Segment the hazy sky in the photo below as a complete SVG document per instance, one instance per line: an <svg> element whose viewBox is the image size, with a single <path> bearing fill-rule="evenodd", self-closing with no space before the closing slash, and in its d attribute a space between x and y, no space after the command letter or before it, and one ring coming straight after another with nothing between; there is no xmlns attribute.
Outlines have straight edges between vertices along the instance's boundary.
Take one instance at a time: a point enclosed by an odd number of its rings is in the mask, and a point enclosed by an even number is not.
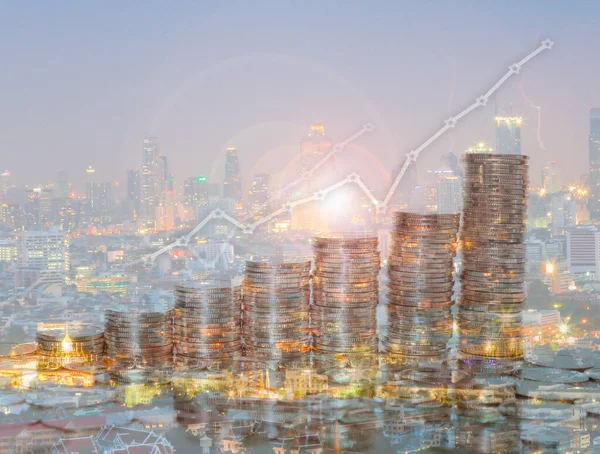
<svg viewBox="0 0 600 454"><path fill-rule="evenodd" d="M537 47L543 38L555 40L555 48L534 60L502 88L495 99L498 110L512 102L514 111L524 115L523 152L532 156L532 180L538 182L542 162L553 158L562 163L564 174L573 180L586 170L590 105L600 105L600 2L588 1L505 1L291 2L274 0L270 2L107 1L103 2L0 2L0 168L11 169L19 184L54 182L57 170L66 169L77 186L84 182L86 165L93 165L104 180L124 179L125 169L139 167L142 139L147 133L159 137L161 151L168 156L177 181L196 174L220 176L224 147L238 146L244 177L263 170L275 173L299 151L299 139L313 121L323 122L330 137L341 141L367 121L378 128L356 144L388 172L450 116L465 107L494 84L510 65ZM473 113L450 134L422 155L419 170L431 166L449 149L457 153L479 139L493 140L494 103ZM541 109L541 127L538 131L538 112L526 98Z"/></svg>

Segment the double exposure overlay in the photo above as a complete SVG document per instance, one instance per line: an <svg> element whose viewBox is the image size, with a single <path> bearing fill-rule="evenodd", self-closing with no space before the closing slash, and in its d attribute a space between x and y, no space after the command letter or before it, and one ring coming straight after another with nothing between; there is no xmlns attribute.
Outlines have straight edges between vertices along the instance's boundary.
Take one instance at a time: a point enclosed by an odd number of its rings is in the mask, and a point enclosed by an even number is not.
<svg viewBox="0 0 600 454"><path fill-rule="evenodd" d="M170 454L394 454L420 452L526 453L600 453L600 115L599 4L517 1L496 2L430 2L208 2L0 3L0 86L0 406L0 454Z"/></svg>

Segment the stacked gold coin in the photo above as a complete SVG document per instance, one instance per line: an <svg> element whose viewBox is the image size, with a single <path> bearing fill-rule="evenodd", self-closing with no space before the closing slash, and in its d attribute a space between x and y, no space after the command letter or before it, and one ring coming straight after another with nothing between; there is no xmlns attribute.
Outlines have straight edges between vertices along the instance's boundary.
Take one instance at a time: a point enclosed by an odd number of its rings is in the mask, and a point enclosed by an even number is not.
<svg viewBox="0 0 600 454"><path fill-rule="evenodd" d="M195 281L175 287L174 334L175 360L177 365L183 366L204 364L208 365L230 361L240 358L242 353L241 334L241 287L232 285L230 280L211 280Z"/></svg>
<svg viewBox="0 0 600 454"><path fill-rule="evenodd" d="M457 236L460 218L459 214L428 214L397 212L394 216L394 225L390 255L388 259L388 330L382 341L385 352L415 359L444 359L448 341L452 335L453 321L451 311L454 281L453 276L453 261L456 254Z"/></svg>
<svg viewBox="0 0 600 454"><path fill-rule="evenodd" d="M519 155L480 154L468 153L464 156L465 169L464 178L464 211L461 231L462 251L461 291L457 321L460 337L459 349L463 354L500 358L519 358L523 356L522 311L524 303L525 255L524 236L526 232L526 202L528 187L528 157Z"/></svg>
<svg viewBox="0 0 600 454"><path fill-rule="evenodd" d="M173 357L173 311L157 312L140 309L127 309L119 308L105 311L105 332L106 350L107 356L124 365L155 366L165 366L172 365Z"/></svg>
<svg viewBox="0 0 600 454"><path fill-rule="evenodd" d="M346 233L314 238L313 243L315 269L313 279L313 299L311 309L311 329L313 336L314 357L317 362L325 365L340 359L362 358L378 353L378 341L376 321L376 310L379 290L378 277L380 266L380 255L377 249L378 243L377 237L358 233Z"/></svg>
<svg viewBox="0 0 600 454"><path fill-rule="evenodd" d="M243 307L243 332L245 356L259 360L270 360L285 363L307 362L310 349L309 320L310 292L310 261L291 263L272 258L267 258L259 261L247 261L245 265Z"/></svg>

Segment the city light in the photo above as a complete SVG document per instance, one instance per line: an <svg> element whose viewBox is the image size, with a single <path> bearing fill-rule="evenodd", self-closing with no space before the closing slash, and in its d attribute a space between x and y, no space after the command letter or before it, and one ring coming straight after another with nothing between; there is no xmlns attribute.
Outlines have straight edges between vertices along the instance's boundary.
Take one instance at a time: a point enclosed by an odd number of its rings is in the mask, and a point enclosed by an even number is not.
<svg viewBox="0 0 600 454"><path fill-rule="evenodd" d="M23 107L9 96L7 132L14 150L2 164L16 171L0 173L0 419L5 452L126 452L201 452L342 453L439 451L474 452L543 452L548 446L587 450L600 436L592 427L597 408L600 357L597 309L600 298L600 165L600 109L590 111L590 173L575 181L569 155L543 165L529 157L536 126L523 119L500 91L511 78L523 87L522 73L539 83L539 72L520 71L554 45L548 38L510 61L498 61L499 76L451 105L459 106L417 143L411 142L427 125L413 125L402 132L402 155L393 152L385 120L375 127L360 109L352 114L320 78L337 76L317 70L309 84L319 102L306 108L293 104L306 87L285 81L291 71L261 70L261 56L210 76L217 51L201 61L209 73L188 74L172 55L170 15L165 16L151 52L172 66L157 85L123 79L116 113L108 110L114 76L97 90L87 90L92 107L71 122L69 91L35 71L25 73L28 90L59 91L35 104L24 97L31 134L19 134ZM148 75L148 58L130 59L86 19L90 39L105 43L108 68L125 65L123 74ZM198 26L187 41L219 43ZM420 156L435 146L446 150L424 167ZM219 28L239 38L247 24L227 28L216 15ZM97 87L99 74L78 71L89 87ZM278 29L277 43L297 27L290 21ZM17 52L16 72L35 52ZM574 144L583 144L582 127L572 128ZM148 101L166 100L147 116ZM373 41L374 52L387 52L390 46ZM535 91L548 104L555 92ZM310 117L311 111L327 117L325 125ZM244 56L245 39L231 40ZM259 30L273 27L257 14ZM403 90L382 85L393 98ZM253 106L269 108L267 121ZM542 131L538 120L537 143L543 150ZM250 87L257 79L273 90ZM68 45L56 65L68 61ZM482 121L466 120L478 110ZM582 119L570 111L559 118ZM48 99L65 100L47 108ZM15 94L24 82L15 77ZM568 129L554 125L553 135ZM365 65L358 51L355 65ZM277 67L294 61L280 58ZM152 6L143 11L152 19Z"/></svg>
<svg viewBox="0 0 600 454"><path fill-rule="evenodd" d="M570 329L569 325L565 323L561 323L558 328L559 328L559 332L564 336L568 334L570 330Z"/></svg>
<svg viewBox="0 0 600 454"><path fill-rule="evenodd" d="M554 263L550 262L544 264L544 273L549 275L554 274L555 270L555 266Z"/></svg>

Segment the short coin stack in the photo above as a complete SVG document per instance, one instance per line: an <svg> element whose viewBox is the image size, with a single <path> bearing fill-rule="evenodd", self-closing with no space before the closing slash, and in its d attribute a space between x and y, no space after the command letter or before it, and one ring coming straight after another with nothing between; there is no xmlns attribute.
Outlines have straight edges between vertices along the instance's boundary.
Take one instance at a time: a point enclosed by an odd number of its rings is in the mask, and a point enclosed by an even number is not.
<svg viewBox="0 0 600 454"><path fill-rule="evenodd" d="M459 350L463 353L482 357L519 358L523 356L522 329L522 311L524 302L525 254L524 236L526 232L526 202L528 187L528 156L518 155L482 154L468 153L464 157L465 169L464 180L464 210L461 234L462 250L461 292L457 321L460 337Z"/></svg>
<svg viewBox="0 0 600 454"><path fill-rule="evenodd" d="M445 360L447 343L452 334L453 322L451 311L453 290L453 261L456 254L457 236L460 219L460 214L426 214L399 212L394 214L394 225L390 255L388 259L388 333L382 340L384 349L387 353L400 355L417 361L425 359Z"/></svg>
<svg viewBox="0 0 600 454"><path fill-rule="evenodd" d="M89 363L98 360L100 356L104 353L104 336L103 332L99 327L87 325L80 325L68 326L40 331L36 332L36 341L39 350L40 360L44 363L58 365Z"/></svg>
<svg viewBox="0 0 600 454"><path fill-rule="evenodd" d="M155 367L172 365L173 355L173 311L156 312L142 309L124 309L120 308L116 310L110 309L105 312L105 329L106 351L108 357L114 359L118 365L129 366L133 365Z"/></svg>
<svg viewBox="0 0 600 454"><path fill-rule="evenodd" d="M189 366L221 364L241 357L242 348L241 339L240 313L241 309L241 290L239 286L232 286L230 280L212 280L195 281L175 287L174 340L176 365Z"/></svg>
<svg viewBox="0 0 600 454"><path fill-rule="evenodd" d="M245 356L259 360L271 360L287 364L307 362L310 349L309 320L310 294L310 261L295 263L285 263L278 259L269 258L264 261L247 261L245 266L243 308L243 332L245 351Z"/></svg>
<svg viewBox="0 0 600 454"><path fill-rule="evenodd" d="M346 233L320 237L313 239L314 262L315 268L313 279L313 302L311 308L311 330L313 334L314 359L316 364L326 366L339 359L348 360L372 359L372 355L378 353L378 342L376 320L376 309L378 302L378 275L380 267L380 255L377 249L378 243L377 237L358 233Z"/></svg>

